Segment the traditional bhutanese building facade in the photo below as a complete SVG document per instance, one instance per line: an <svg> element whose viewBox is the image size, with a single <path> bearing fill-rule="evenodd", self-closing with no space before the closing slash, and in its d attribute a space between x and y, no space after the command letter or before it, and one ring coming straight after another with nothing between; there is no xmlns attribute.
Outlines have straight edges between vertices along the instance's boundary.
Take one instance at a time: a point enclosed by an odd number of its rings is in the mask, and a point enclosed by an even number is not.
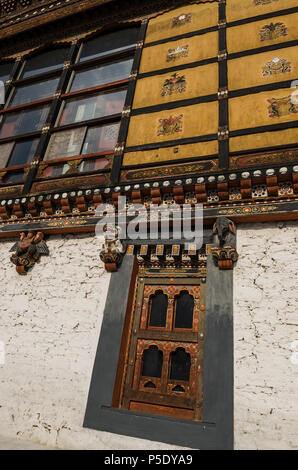
<svg viewBox="0 0 298 470"><path fill-rule="evenodd" d="M298 163L297 117L298 113L298 0L149 0L142 2L131 0L4 0L0 2L0 82L3 101L0 111L0 255L1 259L0 376L0 434L65 449L297 449L298 404L297 389L298 346L297 315ZM106 203L120 215L119 196L126 196L126 210L142 204L147 212L153 204L178 212L184 203L190 205L189 222L196 226L198 207L203 208L203 245L187 248L186 237L108 238L105 242L95 235L101 206Z"/></svg>

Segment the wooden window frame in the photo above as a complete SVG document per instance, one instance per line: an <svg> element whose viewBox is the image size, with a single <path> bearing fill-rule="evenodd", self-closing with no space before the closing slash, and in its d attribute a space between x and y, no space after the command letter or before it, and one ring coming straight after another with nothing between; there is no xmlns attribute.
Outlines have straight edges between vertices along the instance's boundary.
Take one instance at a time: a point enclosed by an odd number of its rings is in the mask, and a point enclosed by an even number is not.
<svg viewBox="0 0 298 470"><path fill-rule="evenodd" d="M81 42L73 58L68 65L69 74L64 74L64 66L57 67L56 69L35 75L31 77L22 78L22 74L27 60L32 56L26 58L22 61L12 62L12 68L15 68L14 73L11 72L9 90L6 94L6 103L0 110L0 119L9 113L16 112L25 112L41 105L49 105L48 117L45 123L48 127L48 133L70 129L87 124L89 126L109 124L120 122L123 114L119 113L78 123L73 123L65 126L55 127L58 121L57 116L54 121L49 117L55 114L54 109L57 105L56 93L60 92L59 100L60 102L58 116L60 115L65 103L69 99L83 96L98 92L115 91L128 88L129 78L86 89L79 90L70 93L64 92L71 86L73 78L73 73L79 71L100 65L108 64L126 59L132 58L133 60L136 50L136 45L127 47L127 49L90 60L79 62L80 55L83 42ZM16 88L50 79L56 77L60 78L55 93L51 96L38 100L14 106L9 105L15 94ZM42 131L37 131L16 136L11 136L0 140L0 144L29 138L39 137L41 145L36 154L41 162L46 152L47 146L41 143ZM71 54L72 47L69 42L65 47L68 48L67 54ZM30 186L36 175L30 177L27 186ZM54 160L67 161L67 157L59 157ZM101 170L95 172L110 172L111 168L107 169ZM62 79L64 82L62 95L60 91ZM6 167L7 171L11 171L12 167ZM48 51L44 50L39 52L41 54Z"/></svg>
<svg viewBox="0 0 298 470"><path fill-rule="evenodd" d="M135 278L137 274L136 262L133 256L126 255L118 272L112 274L106 303L98 346L90 386L84 422L84 427L139 438L203 450L218 449L233 449L234 441L233 380L233 270L221 271L214 263L212 255L208 255L207 267L204 357L204 373L202 421L183 420L183 416L171 417L133 410L115 408L119 399L116 392L121 388L121 375L116 372L125 360L128 332L131 327L127 309L131 309L134 295Z"/></svg>
<svg viewBox="0 0 298 470"><path fill-rule="evenodd" d="M181 415L182 407L189 418L198 421L202 419L203 383L203 357L205 324L204 313L206 292L204 278L156 277L156 278L142 276L137 276L134 309L126 314L133 317L130 321L131 328L128 335L130 339L127 345L126 363L121 365L117 374L122 375L122 390L118 391L119 401L114 400L114 406L125 409L136 409L130 403L136 403L138 411L145 409L155 409L149 405L159 406L165 414L176 417ZM194 297L193 324L193 329L174 329L174 302L179 293L186 290ZM149 327L150 305L150 297L161 290L168 298L166 328ZM170 380L171 354L179 348L183 348L190 356L191 362L190 376L188 381ZM162 374L160 378L145 377L141 374L143 355L145 351L154 345L163 353ZM184 386L185 394L177 393L171 389L178 385ZM145 384L149 381L153 382L155 389L146 390Z"/></svg>

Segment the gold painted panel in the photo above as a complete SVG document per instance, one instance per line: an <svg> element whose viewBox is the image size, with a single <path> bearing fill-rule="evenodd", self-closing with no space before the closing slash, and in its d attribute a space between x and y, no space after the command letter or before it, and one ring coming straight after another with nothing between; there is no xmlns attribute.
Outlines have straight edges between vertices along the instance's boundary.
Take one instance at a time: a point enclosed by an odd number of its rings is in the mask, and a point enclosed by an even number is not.
<svg viewBox="0 0 298 470"><path fill-rule="evenodd" d="M165 74L144 78L137 81L135 95L133 105L133 109L182 100L213 94L217 94L218 88L218 64L209 64L207 65L178 71L174 73L170 72Z"/></svg>
<svg viewBox="0 0 298 470"><path fill-rule="evenodd" d="M218 3L208 3L204 4L200 4L186 5L182 7L166 12L150 20L148 26L145 42L148 43L188 33L194 31L216 26L218 22Z"/></svg>
<svg viewBox="0 0 298 470"><path fill-rule="evenodd" d="M287 48L239 58L228 61L228 77L229 89L232 90L264 85L271 83L296 79L298 70L298 46Z"/></svg>
<svg viewBox="0 0 298 470"><path fill-rule="evenodd" d="M135 116L131 117L126 145L128 147L142 145L150 143L161 142L217 133L218 131L218 102L211 102L209 103L204 103L153 113Z"/></svg>
<svg viewBox="0 0 298 470"><path fill-rule="evenodd" d="M265 14L276 11L279 11L297 6L297 0L235 0L227 0L227 21L230 22L253 17Z"/></svg>
<svg viewBox="0 0 298 470"><path fill-rule="evenodd" d="M297 120L298 114L298 105L293 104L291 97L294 88L286 88L282 89L253 94L235 98L229 100L229 107L230 129L231 131L235 130L261 126L278 124Z"/></svg>
<svg viewBox="0 0 298 470"><path fill-rule="evenodd" d="M172 161L189 158L200 157L205 157L209 155L213 155L218 154L218 141L211 141L207 142L201 142L192 144L180 145L173 147L160 148L155 150L142 151L136 152L129 152L124 154L123 165L134 165L150 163L155 163L165 161Z"/></svg>
<svg viewBox="0 0 298 470"><path fill-rule="evenodd" d="M279 131L270 132L234 137L230 139L230 151L235 152L247 150L251 150L261 148L270 148L281 145L289 145L293 144L298 143L298 133L297 128L288 129Z"/></svg>
<svg viewBox="0 0 298 470"><path fill-rule="evenodd" d="M295 14L280 16L233 27L227 29L227 41L228 53L234 53L276 44L294 40L297 39L297 33L298 13Z"/></svg>
<svg viewBox="0 0 298 470"><path fill-rule="evenodd" d="M209 33L189 38L186 38L157 45L143 49L140 67L140 73L144 73L152 71L190 63L210 58L217 57L218 53L218 31Z"/></svg>

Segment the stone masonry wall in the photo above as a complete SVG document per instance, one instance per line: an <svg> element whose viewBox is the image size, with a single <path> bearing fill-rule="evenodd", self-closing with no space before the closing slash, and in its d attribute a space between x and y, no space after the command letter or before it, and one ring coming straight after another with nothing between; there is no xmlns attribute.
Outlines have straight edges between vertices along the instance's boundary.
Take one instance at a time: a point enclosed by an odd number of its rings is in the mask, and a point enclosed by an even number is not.
<svg viewBox="0 0 298 470"><path fill-rule="evenodd" d="M90 381L110 277L99 258L100 243L98 239L89 235L50 236L47 242L50 250L50 257L42 257L40 261L26 277L18 275L9 260L10 255L9 251L15 240L0 240L0 279L1 291L0 314L0 340L5 343L6 359L5 364L0 366L0 435L16 437L54 447L69 449L167 449L175 447L152 442L82 428Z"/></svg>
<svg viewBox="0 0 298 470"><path fill-rule="evenodd" d="M298 222L277 222L275 223L243 224L237 226L237 247L239 254L239 260L234 271L234 324L235 410L235 443L237 449L298 449L298 365L293 358L293 342L298 340L298 296L297 292L298 278L297 270L298 266L297 244L298 238Z"/></svg>

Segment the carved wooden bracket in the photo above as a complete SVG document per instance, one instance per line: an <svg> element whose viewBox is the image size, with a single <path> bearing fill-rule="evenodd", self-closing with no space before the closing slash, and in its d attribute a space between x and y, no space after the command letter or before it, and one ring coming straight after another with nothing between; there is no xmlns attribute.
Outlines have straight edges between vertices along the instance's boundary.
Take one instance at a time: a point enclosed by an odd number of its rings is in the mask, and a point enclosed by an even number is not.
<svg viewBox="0 0 298 470"><path fill-rule="evenodd" d="M220 270L228 270L233 269L233 263L237 261L238 257L238 254L235 248L226 247L224 248L211 248L211 252L214 258L215 259Z"/></svg>
<svg viewBox="0 0 298 470"><path fill-rule="evenodd" d="M106 238L104 244L102 245L102 249L100 253L100 258L103 262L105 264L105 268L107 272L116 272L122 262L126 249L126 248L121 242L118 237L118 230L114 234L114 238Z"/></svg>
<svg viewBox="0 0 298 470"><path fill-rule="evenodd" d="M43 241L44 235L42 232L27 231L29 232L20 232L20 240L14 244L10 250L13 253L10 259L11 262L16 265L16 271L21 275L26 275L28 271L39 259L41 255L49 255L49 251L47 246L44 240Z"/></svg>
<svg viewBox="0 0 298 470"><path fill-rule="evenodd" d="M226 270L233 269L234 264L238 259L238 254L236 250L236 228L234 223L229 219L225 217L218 217L213 227L213 233L215 241L216 246L211 248L211 252L216 263L220 270Z"/></svg>

